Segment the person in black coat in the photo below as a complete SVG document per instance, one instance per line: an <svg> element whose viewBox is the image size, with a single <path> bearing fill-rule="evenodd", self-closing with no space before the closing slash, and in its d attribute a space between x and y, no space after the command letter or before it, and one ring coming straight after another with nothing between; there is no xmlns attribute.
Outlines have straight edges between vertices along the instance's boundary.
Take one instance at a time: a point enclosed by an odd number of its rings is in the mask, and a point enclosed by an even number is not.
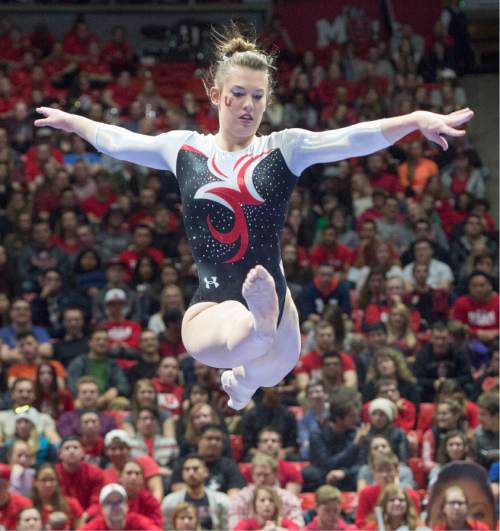
<svg viewBox="0 0 500 531"><path fill-rule="evenodd" d="M436 389L444 379L455 379L460 385L469 399L474 396L474 386L471 374L471 365L468 356L451 342L449 331L444 323L438 322L431 327L430 341L416 354L415 373L421 401L426 402L434 402Z"/></svg>

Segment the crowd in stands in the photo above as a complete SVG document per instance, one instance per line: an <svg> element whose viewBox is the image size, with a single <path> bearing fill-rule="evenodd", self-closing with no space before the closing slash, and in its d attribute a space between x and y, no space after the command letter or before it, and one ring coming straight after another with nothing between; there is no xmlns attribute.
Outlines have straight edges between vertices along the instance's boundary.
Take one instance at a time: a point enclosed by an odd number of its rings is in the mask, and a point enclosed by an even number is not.
<svg viewBox="0 0 500 531"><path fill-rule="evenodd" d="M292 195L282 235L283 267L300 315L303 347L298 366L277 387L262 389L241 415L228 408L217 371L187 356L181 340L182 316L199 281L183 228L178 189L173 175L110 159L69 133L32 127L38 105L51 105L146 134L191 127L208 134L217 131L216 111L209 107L194 64L144 66L137 59L123 27L114 27L111 37L97 36L80 18L60 42L43 26L24 34L5 17L0 22L0 526L6 529L149 529L324 530L422 528L433 503L439 512L433 529L487 529L496 523L499 485L499 322L497 229L486 195L487 171L469 137L450 140L450 149L442 152L415 133L381 153L306 169ZM468 104L454 67L454 42L440 20L426 40L406 26L393 39L370 42L356 34L344 45L298 54L285 28L276 21L262 37L282 49L276 88L260 130L264 134L290 126L321 130L423 109L447 114ZM455 480L450 462L462 464L469 482L478 480L472 491Z"/></svg>

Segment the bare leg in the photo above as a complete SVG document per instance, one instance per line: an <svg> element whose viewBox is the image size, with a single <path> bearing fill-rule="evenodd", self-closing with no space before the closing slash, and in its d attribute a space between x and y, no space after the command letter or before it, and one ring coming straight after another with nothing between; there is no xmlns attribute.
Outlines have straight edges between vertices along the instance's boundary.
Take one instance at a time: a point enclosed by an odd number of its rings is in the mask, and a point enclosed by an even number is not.
<svg viewBox="0 0 500 531"><path fill-rule="evenodd" d="M224 372L221 376L221 385L230 397L228 404L234 409L243 409L249 402L258 387L271 387L277 384L295 367L300 355L300 332L298 315L289 291L287 291L283 316L277 330L275 338L269 350L263 355L243 365Z"/></svg>
<svg viewBox="0 0 500 531"><path fill-rule="evenodd" d="M242 288L242 293L248 305L248 309L242 304L236 301L227 301L220 303L207 302L195 304L186 311L182 326L182 339L187 351L196 359L207 365L218 368L233 368L244 364L264 354L270 347L274 340L279 309L274 280L270 274L261 266L257 266L249 272Z"/></svg>

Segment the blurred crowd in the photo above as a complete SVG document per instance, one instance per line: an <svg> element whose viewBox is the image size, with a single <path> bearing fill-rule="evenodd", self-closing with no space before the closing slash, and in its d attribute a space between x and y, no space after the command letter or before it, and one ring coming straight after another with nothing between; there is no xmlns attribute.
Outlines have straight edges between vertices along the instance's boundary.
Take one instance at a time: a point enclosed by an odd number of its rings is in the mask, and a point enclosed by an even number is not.
<svg viewBox="0 0 500 531"><path fill-rule="evenodd" d="M110 159L72 134L33 127L37 106L50 105L149 135L173 129L194 129L207 134L217 131L217 110L210 108L202 87L203 64L149 64L135 54L124 28L117 25L109 36L98 36L79 18L60 42L42 25L24 34L5 17L0 22L0 523L6 529L368 529L418 528L433 519L432 529L489 529L496 524L499 481L499 364L498 233L486 193L489 174L469 136L452 140L446 152L415 134L371 156L306 169L291 197L282 238L283 267L300 315L303 346L298 366L278 387L262 389L242 415L228 408L217 371L187 356L181 340L181 319L199 280L183 228L178 187L174 175ZM390 39L372 42L365 33L352 33L345 45L298 53L289 34L276 16L261 42L279 48L278 80L261 128L262 135L291 126L321 131L421 109L445 114L467 106L467 95L460 84L455 42L442 18L435 23L430 37L418 36L406 24Z"/></svg>

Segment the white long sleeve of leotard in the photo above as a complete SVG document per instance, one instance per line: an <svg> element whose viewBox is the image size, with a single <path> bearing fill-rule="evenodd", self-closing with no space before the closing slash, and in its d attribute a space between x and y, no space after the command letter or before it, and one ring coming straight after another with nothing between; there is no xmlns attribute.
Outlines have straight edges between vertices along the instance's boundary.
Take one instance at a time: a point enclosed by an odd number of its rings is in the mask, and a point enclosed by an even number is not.
<svg viewBox="0 0 500 531"><path fill-rule="evenodd" d="M329 163L353 157L367 155L391 145L382 132L381 127L382 120L375 120L339 129L320 132L313 132L298 128L285 130L267 137L261 137L260 140L268 139L270 143L281 150L289 168L296 175L300 175L305 168L318 163ZM155 136L144 135L131 132L121 127L99 123L95 130L93 144L99 151L118 159L157 169L175 171L178 151L190 135L203 136L190 131L172 131Z"/></svg>
<svg viewBox="0 0 500 531"><path fill-rule="evenodd" d="M156 169L174 171L176 157L180 147L192 132L183 130L175 131L152 136L134 133L124 128L112 125L99 123L95 129L92 143L97 150L114 158Z"/></svg>
<svg viewBox="0 0 500 531"><path fill-rule="evenodd" d="M290 170L296 175L300 175L305 168L318 163L330 163L353 157L365 156L387 147L392 143L383 135L381 128L382 120L364 122L343 128L319 132L313 132L302 129L290 129L283 131L285 135L282 150Z"/></svg>

